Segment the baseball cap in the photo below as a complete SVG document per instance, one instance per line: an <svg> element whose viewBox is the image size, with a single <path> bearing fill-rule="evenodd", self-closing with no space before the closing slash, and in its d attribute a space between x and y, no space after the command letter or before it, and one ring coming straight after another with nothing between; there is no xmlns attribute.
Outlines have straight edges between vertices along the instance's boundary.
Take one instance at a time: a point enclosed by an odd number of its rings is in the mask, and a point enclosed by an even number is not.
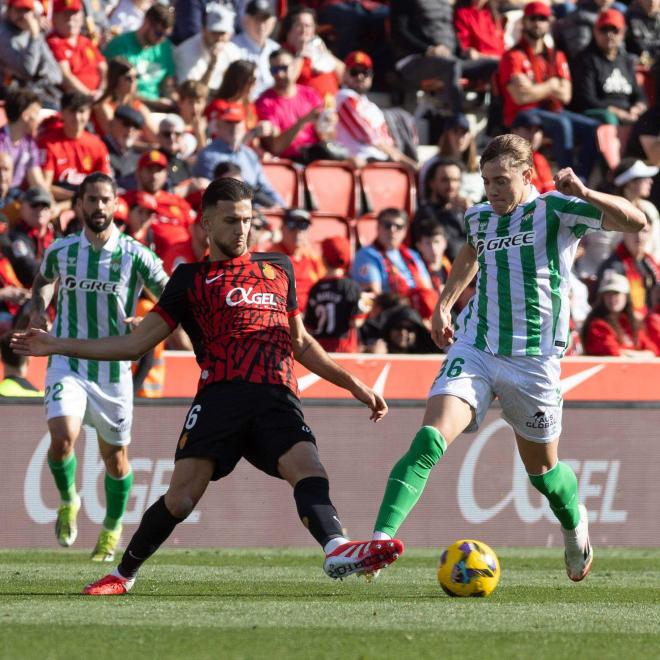
<svg viewBox="0 0 660 660"><path fill-rule="evenodd" d="M153 212L157 211L158 205L156 198L152 194L141 191L137 191L135 198L135 206L139 206L139 207Z"/></svg>
<svg viewBox="0 0 660 660"><path fill-rule="evenodd" d="M43 204L50 207L52 202L50 194L43 187L36 186L28 189L23 195L21 199L33 207L39 204Z"/></svg>
<svg viewBox="0 0 660 660"><path fill-rule="evenodd" d="M128 218L129 210L128 205L126 201L123 197L117 196L116 201L115 210L113 216L116 221L122 222L126 222Z"/></svg>
<svg viewBox="0 0 660 660"><path fill-rule="evenodd" d="M552 14L552 12L549 5L543 2L535 0L525 5L524 14L525 17L534 16L543 16L550 17Z"/></svg>
<svg viewBox="0 0 660 660"><path fill-rule="evenodd" d="M206 20L205 21L206 29L211 32L234 33L235 18L235 13L223 5L212 5L207 8Z"/></svg>
<svg viewBox="0 0 660 660"><path fill-rule="evenodd" d="M470 124L468 119L465 114L460 113L450 117L445 121L444 130L448 130L454 128L460 128L466 131L470 131Z"/></svg>
<svg viewBox="0 0 660 660"><path fill-rule="evenodd" d="M345 59L345 64L347 68L358 67L362 67L366 69L373 69L373 62L371 57L367 53L360 51L354 51L349 53Z"/></svg>
<svg viewBox="0 0 660 660"><path fill-rule="evenodd" d="M630 293L630 285L628 280L625 276L612 271L606 271L606 272L598 288L598 293L611 292L616 292L626 294Z"/></svg>
<svg viewBox="0 0 660 660"><path fill-rule="evenodd" d="M614 184L620 187L635 179L646 178L653 178L660 170L658 167L646 165L643 161L634 159L624 159L615 170Z"/></svg>
<svg viewBox="0 0 660 660"><path fill-rule="evenodd" d="M347 269L350 264L351 258L351 253L350 244L347 238L342 236L334 236L324 239L321 243L321 251L324 259L330 267L341 268Z"/></svg>
<svg viewBox="0 0 660 660"><path fill-rule="evenodd" d="M167 157L161 152L154 149L143 154L138 161L138 169L144 168L156 165L167 169L168 163Z"/></svg>
<svg viewBox="0 0 660 660"><path fill-rule="evenodd" d="M528 110L523 110L517 113L511 125L512 128L527 127L539 127L543 125L539 114L533 109L526 109Z"/></svg>
<svg viewBox="0 0 660 660"><path fill-rule="evenodd" d="M311 223L311 216L306 210L293 208L295 209L287 209L284 214L283 223L291 228L298 228L302 229L305 224L308 228Z"/></svg>
<svg viewBox="0 0 660 660"><path fill-rule="evenodd" d="M144 124L144 116L138 111L132 107L127 105L119 105L115 111L114 117L123 121L131 123L135 128L141 128Z"/></svg>
<svg viewBox="0 0 660 660"><path fill-rule="evenodd" d="M243 104L219 99L215 99L208 107L206 113L209 120L220 120L228 122L235 123L245 120L245 110Z"/></svg>
<svg viewBox="0 0 660 660"><path fill-rule="evenodd" d="M271 2L268 0L250 0L245 7L245 13L252 16L256 16L258 15L270 17L275 15Z"/></svg>
<svg viewBox="0 0 660 660"><path fill-rule="evenodd" d="M622 13L614 9L609 8L603 11L599 14L596 23L596 27L599 28L605 26L613 26L620 30L625 28L625 19Z"/></svg>
<svg viewBox="0 0 660 660"><path fill-rule="evenodd" d="M54 0L53 5L53 13L63 12L67 11L76 12L82 10L82 5L81 0Z"/></svg>
<svg viewBox="0 0 660 660"><path fill-rule="evenodd" d="M7 5L13 7L17 9L21 9L34 10L35 8L35 4L34 0L8 0Z"/></svg>

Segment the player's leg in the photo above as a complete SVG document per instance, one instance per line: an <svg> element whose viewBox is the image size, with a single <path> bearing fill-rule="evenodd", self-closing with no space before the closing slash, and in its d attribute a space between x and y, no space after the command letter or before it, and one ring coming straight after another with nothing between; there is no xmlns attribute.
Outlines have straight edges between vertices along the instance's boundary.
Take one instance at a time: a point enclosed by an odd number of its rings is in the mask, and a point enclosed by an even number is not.
<svg viewBox="0 0 660 660"><path fill-rule="evenodd" d="M590 570L593 559L593 552L589 539L587 510L579 501L577 476L569 465L558 460L558 437L546 443L528 440L516 432L516 440L520 456L533 486L546 497L551 509L560 523L565 543L565 559L568 576L575 581L583 580Z"/></svg>
<svg viewBox="0 0 660 660"><path fill-rule="evenodd" d="M175 527L190 514L205 491L213 475L215 464L213 460L208 458L182 458L176 462L167 493L156 501L144 514L140 523L127 548L117 569L100 580L85 587L83 593L90 595L118 595L126 593L133 585L138 572L143 563L152 556L171 534Z"/></svg>
<svg viewBox="0 0 660 660"><path fill-rule="evenodd" d="M302 441L295 444L279 458L277 465L280 476L292 484L297 509L302 522L322 547L326 555L324 570L332 578L346 577L351 574L380 569L395 560L403 550L403 546L396 540L389 542L351 542L345 536L339 516L329 496L329 483L327 474L321 462L315 444L310 441Z"/></svg>
<svg viewBox="0 0 660 660"><path fill-rule="evenodd" d="M81 503L75 483L77 464L75 449L75 443L80 433L82 419L72 416L59 416L47 420L48 427L51 439L48 455L48 465L60 495L60 505L58 509L55 528L58 543L64 547L69 547L75 542L77 535L77 524L76 519Z"/></svg>
<svg viewBox="0 0 660 660"><path fill-rule="evenodd" d="M520 358L500 358L501 366L496 384L496 391L501 403L503 417L514 429L519 453L533 486L546 497L551 508L560 523L564 537L567 574L572 580L578 581L584 578L590 570L593 554L589 540L587 510L579 503L577 478L571 467L558 459L558 444L562 426L562 398L560 384L560 364L557 358L524 357Z"/></svg>
<svg viewBox="0 0 660 660"><path fill-rule="evenodd" d="M470 405L456 396L441 395L433 396L428 400L421 428L417 432L408 450L399 460L391 470L374 529L374 539L387 539L393 537L420 498L432 469L442 457L447 448L460 433L469 425L473 415Z"/></svg>
<svg viewBox="0 0 660 660"><path fill-rule="evenodd" d="M112 561L121 536L122 528L122 520L125 513L133 482L133 474L128 458L128 446L108 443L99 435L99 448L106 470L104 481L104 485L106 500L106 515L95 547L92 553L92 560L97 561Z"/></svg>

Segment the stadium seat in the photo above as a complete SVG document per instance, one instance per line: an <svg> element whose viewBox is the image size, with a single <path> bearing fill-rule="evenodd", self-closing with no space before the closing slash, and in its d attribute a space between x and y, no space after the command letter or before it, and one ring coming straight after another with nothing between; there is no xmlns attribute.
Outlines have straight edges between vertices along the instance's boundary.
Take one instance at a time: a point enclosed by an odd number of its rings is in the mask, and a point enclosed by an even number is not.
<svg viewBox="0 0 660 660"><path fill-rule="evenodd" d="M384 163L369 163L359 173L360 182L370 209L361 217L376 217L383 209L393 207L405 210L410 216L414 213L416 202L416 192L415 175L409 167L401 164L388 162Z"/></svg>
<svg viewBox="0 0 660 660"><path fill-rule="evenodd" d="M631 131L631 126L627 125L623 125L601 124L597 129L597 139L598 147L610 170L614 170L619 164L621 157L625 150Z"/></svg>
<svg viewBox="0 0 660 660"><path fill-rule="evenodd" d="M311 225L309 231L309 238L314 248L320 250L320 245L321 241L327 238L339 235L348 238L350 242L352 255L354 254L356 245L355 222L353 219L347 219L342 216L333 216L323 213L320 214L313 211Z"/></svg>
<svg viewBox="0 0 660 660"><path fill-rule="evenodd" d="M316 215L338 216L349 219L355 218L358 205L358 196L359 190L353 166L349 162L335 161L315 161L306 166L303 176L310 197L311 207Z"/></svg>
<svg viewBox="0 0 660 660"><path fill-rule="evenodd" d="M287 208L299 208L304 206L304 197L301 177L299 167L295 165L292 161L284 159L277 159L275 160L262 161L262 167L265 175L268 180L282 197Z"/></svg>

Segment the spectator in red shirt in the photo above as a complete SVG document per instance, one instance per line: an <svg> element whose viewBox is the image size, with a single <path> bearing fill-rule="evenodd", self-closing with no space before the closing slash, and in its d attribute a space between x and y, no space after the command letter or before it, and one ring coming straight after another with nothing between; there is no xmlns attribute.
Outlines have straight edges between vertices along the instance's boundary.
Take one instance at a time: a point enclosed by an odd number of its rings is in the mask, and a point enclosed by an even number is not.
<svg viewBox="0 0 660 660"><path fill-rule="evenodd" d="M46 182L51 188L51 192L56 200L71 199L75 190L86 176L94 172L101 172L111 175L108 149L99 137L85 130L90 119L92 98L77 92L66 92L62 98L62 124L44 134L38 142L43 152L43 169Z"/></svg>
<svg viewBox="0 0 660 660"><path fill-rule="evenodd" d="M511 126L511 132L522 137L528 141L532 147L533 169L533 177L532 182L535 187L541 194L555 189L552 170L547 160L543 154L539 152L543 138L542 121L535 109L530 109L519 112L516 116Z"/></svg>
<svg viewBox="0 0 660 660"><path fill-rule="evenodd" d="M650 337L647 326L654 321L648 317L640 321L634 314L630 297L630 288L628 279L624 276L611 271L603 279L598 290L598 297L594 308L585 321L583 328L583 345L586 354L601 356L649 357L660 356L660 345Z"/></svg>
<svg viewBox="0 0 660 660"><path fill-rule="evenodd" d="M544 40L549 31L551 9L545 3L535 0L526 5L524 10L522 38L515 46L504 54L501 60L498 75L504 104L503 119L505 127L510 127L517 113L522 110L536 108L541 119L544 132L552 138L553 153L559 168L570 167L585 181L588 177L597 155L596 130L600 122L565 109L572 99L572 86L570 73L564 53L548 47ZM579 158L574 162L573 153L576 142L580 144Z"/></svg>
<svg viewBox="0 0 660 660"><path fill-rule="evenodd" d="M296 291L299 309L304 312L306 308L309 293L313 285L326 273L320 255L310 248L308 233L311 223L311 215L303 209L288 209L285 213L282 225L282 240L271 248L273 252L278 252L288 255L292 261L296 282Z"/></svg>
<svg viewBox="0 0 660 660"><path fill-rule="evenodd" d="M296 83L296 66L293 56L285 50L277 50L270 56L271 72L275 80L274 87L263 93L256 102L257 113L260 120L268 120L275 128L275 135L263 138L262 143L265 148L275 155L308 163L312 159L313 149L319 142L319 136L314 127L320 116L323 103L317 92L312 88Z"/></svg>
<svg viewBox="0 0 660 660"><path fill-rule="evenodd" d="M475 60L482 58L491 58L498 61L505 51L504 38L504 31L497 4L494 0L460 0L455 4L454 19L454 25L458 41L466 59Z"/></svg>
<svg viewBox="0 0 660 660"><path fill-rule="evenodd" d="M344 72L344 64L331 53L323 41L316 33L316 13L313 9L306 7L297 7L289 12L285 17L281 25L282 47L295 56L295 68L296 74L294 78L298 84L313 87L322 98L327 94L336 95Z"/></svg>
<svg viewBox="0 0 660 660"><path fill-rule="evenodd" d="M190 228L195 220L194 214L190 206L184 199L165 190L168 174L168 161L166 156L159 151L153 150L143 154L138 161L137 170L137 181L138 189L126 193L124 196L130 208L135 205L138 194L146 192L153 196L157 203L157 215L150 227L150 243L153 242L154 250L163 260L171 249L191 244L191 235ZM201 256L202 250L197 256Z"/></svg>
<svg viewBox="0 0 660 660"><path fill-rule="evenodd" d="M81 0L55 0L53 4L53 30L47 38L47 43L59 65L62 75L62 87L67 91L76 91L89 96L97 96L106 86L107 65L106 60L92 41L81 33L84 18Z"/></svg>

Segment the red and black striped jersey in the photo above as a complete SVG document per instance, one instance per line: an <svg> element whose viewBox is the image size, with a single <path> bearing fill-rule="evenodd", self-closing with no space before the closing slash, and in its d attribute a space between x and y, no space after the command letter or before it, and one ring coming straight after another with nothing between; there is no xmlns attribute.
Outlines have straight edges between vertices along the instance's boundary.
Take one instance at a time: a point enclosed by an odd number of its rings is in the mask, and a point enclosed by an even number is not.
<svg viewBox="0 0 660 660"><path fill-rule="evenodd" d="M296 296L295 279L291 262L286 255L274 253L246 253L239 257L223 261L209 261L181 264L175 270L154 310L174 329L180 323L190 337L201 372L198 390L212 383L223 381L242 381L284 385L297 394L289 318L299 313Z"/></svg>

